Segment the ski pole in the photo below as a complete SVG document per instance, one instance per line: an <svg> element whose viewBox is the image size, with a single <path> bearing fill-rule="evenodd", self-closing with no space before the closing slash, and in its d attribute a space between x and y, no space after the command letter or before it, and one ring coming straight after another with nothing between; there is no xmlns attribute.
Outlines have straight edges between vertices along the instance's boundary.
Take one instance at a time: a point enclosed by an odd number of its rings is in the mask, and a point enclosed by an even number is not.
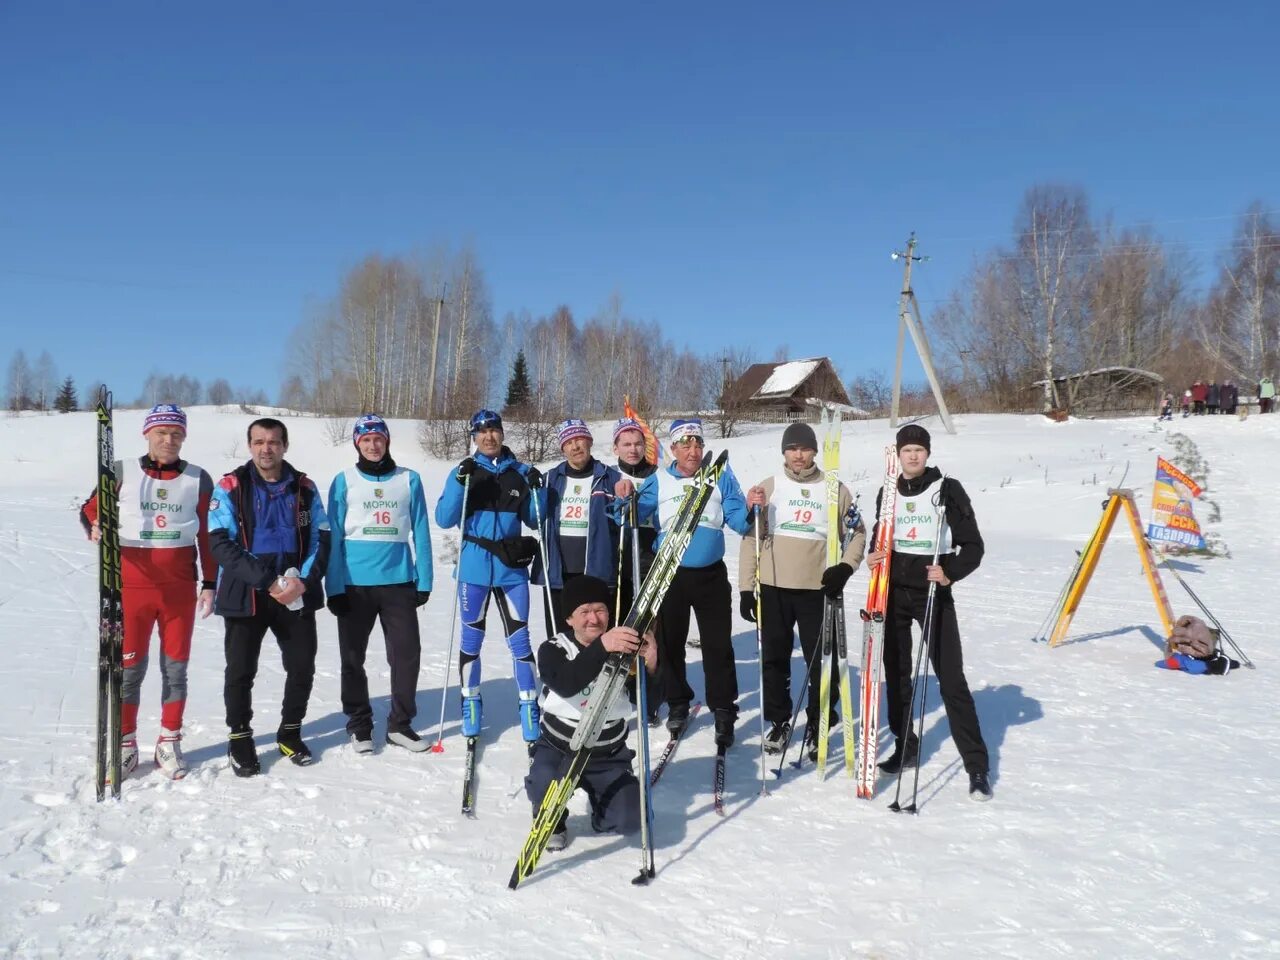
<svg viewBox="0 0 1280 960"><path fill-rule="evenodd" d="M652 818L651 797L649 789L650 759L648 736L648 673L644 660L642 656L637 659L636 688L637 740L641 772L639 783L641 810L641 871L632 882L637 885L645 885L656 876L652 839ZM638 597L641 588L639 542L636 506L636 497L632 494L629 511L632 552L632 575L633 597ZM621 571L621 548L619 570Z"/></svg>
<svg viewBox="0 0 1280 960"><path fill-rule="evenodd" d="M761 567L761 511L759 505L755 509L754 522L755 598L755 630L757 645L759 679L760 729L760 796L768 796L766 775L765 742L766 735L764 709L762 628L761 624L762 612Z"/></svg>
<svg viewBox="0 0 1280 960"><path fill-rule="evenodd" d="M1247 656L1226 630L1218 619L1207 607L1177 570L1171 563L1166 555L1161 554L1160 561L1165 568L1171 571L1180 584L1204 615L1212 622L1220 637L1228 643L1246 668L1255 670L1255 665Z"/></svg>
<svg viewBox="0 0 1280 960"><path fill-rule="evenodd" d="M797 697L791 720L791 724L786 737L778 766L775 772L776 779L781 777L786 755L789 749L789 745L793 737L796 723L803 703L807 703L813 671L821 646L820 638L806 662L805 678L802 690L802 697ZM800 758L796 763L797 768L802 767L804 756L803 751ZM824 608L824 624L826 617L826 613Z"/></svg>
<svg viewBox="0 0 1280 960"><path fill-rule="evenodd" d="M449 646L445 663L441 707L437 739L431 750L435 753L442 753L444 748L442 744L446 707L451 680L452 658L455 631L457 624L461 599L460 562L464 541L467 517L466 512L471 474L468 473L464 479L461 514L459 526L460 535L457 560L455 564L455 594L449 634Z"/></svg>
<svg viewBox="0 0 1280 960"><path fill-rule="evenodd" d="M937 581L930 580L920 638L917 648L911 698L904 724L905 741L902 746L904 759L911 735L918 725L916 754L911 804L904 809L910 813L916 813L920 757L923 747L924 719L926 707L930 644L936 606ZM945 520L945 504L937 504L939 512L934 544L933 565L937 566ZM895 792L895 799L889 808L895 812L901 812L900 800L902 779L902 770L900 766ZM920 693L920 704L917 721L913 716L917 687Z"/></svg>
<svg viewBox="0 0 1280 960"><path fill-rule="evenodd" d="M550 625L548 639L558 632L559 624L553 602L550 584L550 570L547 556L543 526L543 522L537 489L531 486L527 486L532 499L536 526L538 534L537 538L543 571L543 581L544 597L548 614L547 618ZM546 490L544 477L542 484L542 489Z"/></svg>

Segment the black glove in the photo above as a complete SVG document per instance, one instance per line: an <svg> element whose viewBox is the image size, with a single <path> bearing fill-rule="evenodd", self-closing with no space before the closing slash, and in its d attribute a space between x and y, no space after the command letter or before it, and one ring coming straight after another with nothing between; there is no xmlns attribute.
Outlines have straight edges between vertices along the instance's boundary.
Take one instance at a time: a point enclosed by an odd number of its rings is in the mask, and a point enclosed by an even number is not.
<svg viewBox="0 0 1280 960"><path fill-rule="evenodd" d="M753 592L747 591L740 591L740 613L744 620L753 623L757 622L756 614L755 597Z"/></svg>
<svg viewBox="0 0 1280 960"><path fill-rule="evenodd" d="M841 562L825 569L821 579L822 590L826 596L832 599L838 599L845 585L853 573L853 568L847 563Z"/></svg>
<svg viewBox="0 0 1280 960"><path fill-rule="evenodd" d="M459 463L455 476L456 480L461 484L465 484L467 477L474 473L477 468L477 464L474 457L467 457Z"/></svg>
<svg viewBox="0 0 1280 960"><path fill-rule="evenodd" d="M350 611L350 598L344 593L329 596L326 602L326 606L333 615L339 617L347 615Z"/></svg>
<svg viewBox="0 0 1280 960"><path fill-rule="evenodd" d="M420 607L426 604L431 596L430 591L420 591L416 591L416 599L415 606Z"/></svg>
<svg viewBox="0 0 1280 960"><path fill-rule="evenodd" d="M544 483L544 479L542 473L534 466L530 466L525 476L526 482L530 489L538 489L542 487Z"/></svg>

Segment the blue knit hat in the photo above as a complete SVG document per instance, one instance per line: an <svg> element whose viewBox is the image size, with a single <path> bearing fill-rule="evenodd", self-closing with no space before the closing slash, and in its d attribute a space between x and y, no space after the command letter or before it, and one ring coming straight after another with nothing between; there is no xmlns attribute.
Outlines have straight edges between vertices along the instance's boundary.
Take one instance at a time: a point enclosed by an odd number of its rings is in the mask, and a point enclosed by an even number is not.
<svg viewBox="0 0 1280 960"><path fill-rule="evenodd" d="M703 439L703 424L701 419L697 418L677 419L672 421L669 432L669 438L671 443L675 444L686 438L693 437Z"/></svg>
<svg viewBox="0 0 1280 960"><path fill-rule="evenodd" d="M369 434L384 434L389 444L390 438L389 427L383 418L374 414L366 414L357 418L353 426L352 435L353 443L358 446L358 441L361 436Z"/></svg>

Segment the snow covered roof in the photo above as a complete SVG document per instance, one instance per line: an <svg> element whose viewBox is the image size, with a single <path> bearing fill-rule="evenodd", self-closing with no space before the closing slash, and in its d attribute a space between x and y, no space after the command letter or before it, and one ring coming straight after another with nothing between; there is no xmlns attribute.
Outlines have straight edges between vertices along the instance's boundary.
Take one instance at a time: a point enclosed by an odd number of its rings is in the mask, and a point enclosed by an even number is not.
<svg viewBox="0 0 1280 960"><path fill-rule="evenodd" d="M1158 374L1140 369L1121 366L1110 366L1102 368L1054 377L1054 382L1060 382L1110 374L1118 374L1151 380L1157 382L1163 382L1163 378ZM1033 382L1032 386L1042 386L1047 383L1047 379L1041 379Z"/></svg>
<svg viewBox="0 0 1280 960"><path fill-rule="evenodd" d="M788 396L798 389L822 362L822 357L801 360L789 361L778 364L762 385L756 390L750 399L764 399L773 397Z"/></svg>

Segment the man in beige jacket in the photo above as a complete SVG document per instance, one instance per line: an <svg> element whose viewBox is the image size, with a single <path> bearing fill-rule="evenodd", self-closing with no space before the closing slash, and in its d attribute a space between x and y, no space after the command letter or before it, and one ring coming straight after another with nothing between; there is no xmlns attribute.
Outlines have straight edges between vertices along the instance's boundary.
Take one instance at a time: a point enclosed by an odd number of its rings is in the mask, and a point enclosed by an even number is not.
<svg viewBox="0 0 1280 960"><path fill-rule="evenodd" d="M839 600L845 584L865 556L866 530L859 518L844 547L841 562L827 567L828 509L823 471L816 465L817 443L813 429L806 423L792 423L782 437L782 469L748 490L747 505L762 510L760 528L761 637L765 720L771 725L765 739L765 752L778 753L789 736L792 711L791 686L791 659L797 625L805 664L813 664L808 680L806 749L815 748L818 725L820 664L814 653L820 641L824 596ZM754 535L750 533L742 538L739 570L741 615L750 622L756 621L754 591L756 576ZM838 515L843 523L854 503L849 490L840 484ZM833 706L838 695L833 688Z"/></svg>

